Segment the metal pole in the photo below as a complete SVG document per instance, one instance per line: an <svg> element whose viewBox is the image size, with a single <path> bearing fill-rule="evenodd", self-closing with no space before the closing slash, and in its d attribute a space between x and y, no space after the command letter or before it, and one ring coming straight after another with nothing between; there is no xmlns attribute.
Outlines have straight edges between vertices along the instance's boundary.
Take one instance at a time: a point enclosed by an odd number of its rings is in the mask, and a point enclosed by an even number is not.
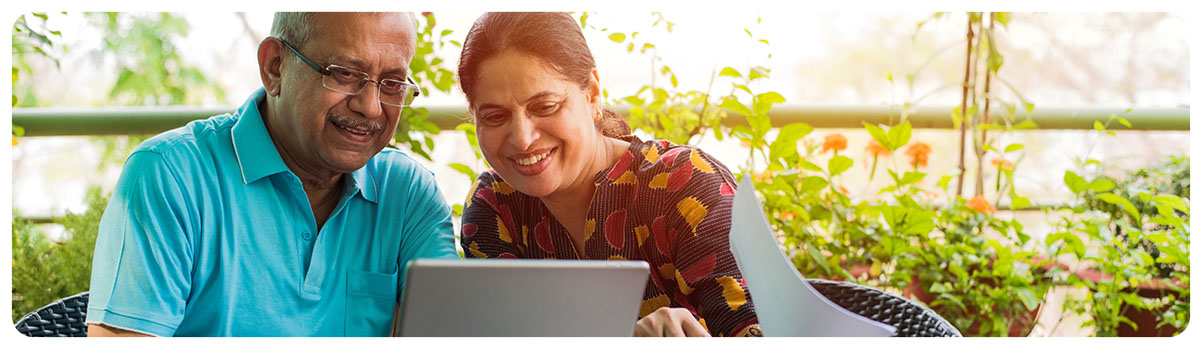
<svg viewBox="0 0 1200 350"><path fill-rule="evenodd" d="M16 108L12 110L12 124L25 128L25 136L104 135L137 135L154 134L181 126L190 121L234 111L235 107L193 107L171 106L167 107L74 108ZM1188 106L1169 108L1136 108L1129 112L1124 108L1084 107L1042 107L1033 112L1032 119L1040 130L1062 129L1088 130L1093 128L1093 121L1106 122L1111 113L1131 121L1133 130L1190 130L1190 111ZM770 113L773 125L777 127L796 122L804 122L816 128L862 128L862 122L877 124L887 123L890 114L896 121L900 114L899 108L886 106L792 105L781 105L773 108ZM915 128L949 129L953 127L949 106L933 106L910 109L908 119ZM467 121L465 105L448 106L428 106L431 121L443 130L451 130L460 123ZM721 123L727 126L747 125L744 117L731 112ZM623 115L628 113L628 107L616 106L615 110ZM1024 120L1023 113L1019 111L1015 123Z"/></svg>

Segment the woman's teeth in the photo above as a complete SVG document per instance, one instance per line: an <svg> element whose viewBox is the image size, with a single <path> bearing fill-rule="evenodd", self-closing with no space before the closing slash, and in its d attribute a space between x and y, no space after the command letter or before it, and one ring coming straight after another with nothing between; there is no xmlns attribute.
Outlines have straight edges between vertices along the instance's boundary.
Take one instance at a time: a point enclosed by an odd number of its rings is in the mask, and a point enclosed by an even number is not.
<svg viewBox="0 0 1200 350"><path fill-rule="evenodd" d="M538 155L534 155L526 158L519 158L515 160L519 165L528 166L533 165L539 162L547 156L551 152L549 151L543 153Z"/></svg>

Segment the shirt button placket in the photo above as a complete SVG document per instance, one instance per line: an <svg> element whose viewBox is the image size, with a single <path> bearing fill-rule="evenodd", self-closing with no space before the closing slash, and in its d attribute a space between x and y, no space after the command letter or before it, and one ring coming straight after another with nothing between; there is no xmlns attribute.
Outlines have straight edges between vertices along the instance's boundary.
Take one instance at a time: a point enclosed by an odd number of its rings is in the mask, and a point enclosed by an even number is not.
<svg viewBox="0 0 1200 350"><path fill-rule="evenodd" d="M301 235L302 239L308 241L306 240L311 240L311 235L309 231L303 231Z"/></svg>

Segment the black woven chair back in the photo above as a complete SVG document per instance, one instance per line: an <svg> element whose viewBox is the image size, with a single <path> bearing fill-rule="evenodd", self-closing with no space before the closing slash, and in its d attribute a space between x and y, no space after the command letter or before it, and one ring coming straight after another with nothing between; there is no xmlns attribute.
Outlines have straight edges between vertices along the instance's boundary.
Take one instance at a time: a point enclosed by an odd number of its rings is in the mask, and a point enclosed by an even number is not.
<svg viewBox="0 0 1200 350"><path fill-rule="evenodd" d="M78 294L58 300L26 315L15 324L17 331L29 337L87 337L87 326L85 322L89 296L89 292L83 292Z"/></svg>
<svg viewBox="0 0 1200 350"><path fill-rule="evenodd" d="M875 288L849 283L809 278L808 282L831 301L848 310L873 320L897 327L896 337L962 337L961 333L952 325L930 309L906 299Z"/></svg>

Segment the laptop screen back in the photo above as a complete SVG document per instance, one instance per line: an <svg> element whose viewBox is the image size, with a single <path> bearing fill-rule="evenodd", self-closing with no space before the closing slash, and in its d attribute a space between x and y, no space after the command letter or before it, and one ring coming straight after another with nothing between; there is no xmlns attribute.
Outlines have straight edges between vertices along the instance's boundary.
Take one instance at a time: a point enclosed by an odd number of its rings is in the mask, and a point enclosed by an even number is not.
<svg viewBox="0 0 1200 350"><path fill-rule="evenodd" d="M451 260L433 259L417 259L408 264L396 335L405 336L632 336L649 271L649 265L642 261L486 259Z"/></svg>

